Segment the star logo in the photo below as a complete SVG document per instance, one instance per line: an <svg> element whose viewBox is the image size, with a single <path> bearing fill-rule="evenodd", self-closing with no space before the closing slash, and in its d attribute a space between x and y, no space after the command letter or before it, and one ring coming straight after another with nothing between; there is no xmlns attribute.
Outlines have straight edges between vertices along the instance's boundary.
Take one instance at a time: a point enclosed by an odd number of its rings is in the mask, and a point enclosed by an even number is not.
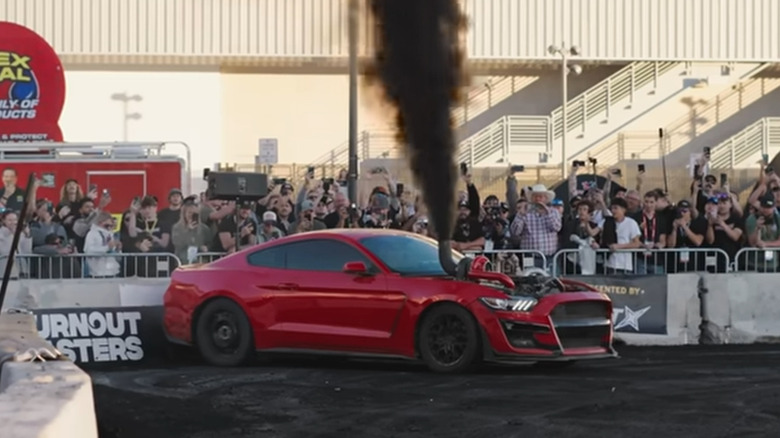
<svg viewBox="0 0 780 438"><path fill-rule="evenodd" d="M615 311L615 315L616 319L620 314L624 315L623 319L615 325L614 329L617 330L629 326L638 332L639 330L639 320L646 312L650 310L651 306L646 307L635 311L628 307L629 306L624 306L623 309L619 309Z"/></svg>

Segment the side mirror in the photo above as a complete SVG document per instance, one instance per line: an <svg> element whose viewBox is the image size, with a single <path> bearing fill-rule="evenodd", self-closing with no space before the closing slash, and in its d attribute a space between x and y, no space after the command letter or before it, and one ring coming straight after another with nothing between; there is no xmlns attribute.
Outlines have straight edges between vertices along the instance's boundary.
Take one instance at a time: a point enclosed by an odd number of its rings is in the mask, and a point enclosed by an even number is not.
<svg viewBox="0 0 780 438"><path fill-rule="evenodd" d="M343 272L348 274L363 275L367 275L369 274L368 270L366 266L363 262L346 262L343 268Z"/></svg>

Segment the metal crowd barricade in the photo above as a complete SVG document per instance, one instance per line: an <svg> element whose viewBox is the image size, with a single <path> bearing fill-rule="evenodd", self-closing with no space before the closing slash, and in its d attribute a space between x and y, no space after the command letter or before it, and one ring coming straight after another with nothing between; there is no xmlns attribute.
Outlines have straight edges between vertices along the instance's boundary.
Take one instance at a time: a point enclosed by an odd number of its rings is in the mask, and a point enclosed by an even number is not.
<svg viewBox="0 0 780 438"><path fill-rule="evenodd" d="M224 257L228 253L220 252L205 252L203 253L198 253L195 262L197 264L206 263L210 263Z"/></svg>
<svg viewBox="0 0 780 438"><path fill-rule="evenodd" d="M660 275L673 273L698 272L724 273L729 272L731 265L731 260L725 251L715 248L665 248L663 249L627 249L612 251L605 249L600 249L588 251L577 249L562 249L557 252L552 262L554 274L559 276L632 274L643 275Z"/></svg>
<svg viewBox="0 0 780 438"><path fill-rule="evenodd" d="M775 273L780 272L780 248L742 248L736 253L732 262L732 270L735 272L752 272Z"/></svg>
<svg viewBox="0 0 780 438"><path fill-rule="evenodd" d="M469 251L464 253L471 257L482 255L487 257L491 263L491 270L497 272L501 272L508 275L521 275L522 271L533 267L545 269L548 267L548 259L542 252L535 250L515 250Z"/></svg>
<svg viewBox="0 0 780 438"><path fill-rule="evenodd" d="M175 269L183 264L175 255L168 253L103 253L95 254L44 255L38 254L16 254L14 263L16 267L14 278L35 279L111 278L126 278L131 277L154 278L168 278ZM5 267L5 259L1 264Z"/></svg>

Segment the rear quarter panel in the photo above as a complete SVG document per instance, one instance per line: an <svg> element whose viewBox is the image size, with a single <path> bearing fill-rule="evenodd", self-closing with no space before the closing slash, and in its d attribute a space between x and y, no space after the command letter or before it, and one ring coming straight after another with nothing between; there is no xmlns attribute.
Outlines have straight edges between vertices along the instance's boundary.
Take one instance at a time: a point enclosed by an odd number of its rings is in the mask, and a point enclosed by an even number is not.
<svg viewBox="0 0 780 438"><path fill-rule="evenodd" d="M192 325L195 314L202 304L213 298L224 297L236 302L250 318L250 322L255 328L255 322L252 318L252 307L258 300L260 294L253 294L251 288L247 270L240 267L230 269L205 266L197 268L180 268L173 272L171 282L164 296L164 327L170 339L192 344Z"/></svg>

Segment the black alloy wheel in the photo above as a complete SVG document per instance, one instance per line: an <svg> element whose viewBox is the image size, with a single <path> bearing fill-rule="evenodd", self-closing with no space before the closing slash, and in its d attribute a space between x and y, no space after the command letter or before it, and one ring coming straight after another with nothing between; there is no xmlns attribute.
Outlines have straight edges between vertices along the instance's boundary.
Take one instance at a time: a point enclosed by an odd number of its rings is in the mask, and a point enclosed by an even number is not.
<svg viewBox="0 0 780 438"><path fill-rule="evenodd" d="M455 304L441 304L429 312L422 321L419 333L419 348L421 356L430 369L437 372L455 373L464 372L472 368L474 364L481 359L479 330L473 316L465 309Z"/></svg>
<svg viewBox="0 0 780 438"><path fill-rule="evenodd" d="M210 364L218 366L237 366L248 362L254 351L254 343L251 326L248 319L240 306L232 300L222 298L218 298L206 304L197 321L196 330L196 344L203 358Z"/></svg>

